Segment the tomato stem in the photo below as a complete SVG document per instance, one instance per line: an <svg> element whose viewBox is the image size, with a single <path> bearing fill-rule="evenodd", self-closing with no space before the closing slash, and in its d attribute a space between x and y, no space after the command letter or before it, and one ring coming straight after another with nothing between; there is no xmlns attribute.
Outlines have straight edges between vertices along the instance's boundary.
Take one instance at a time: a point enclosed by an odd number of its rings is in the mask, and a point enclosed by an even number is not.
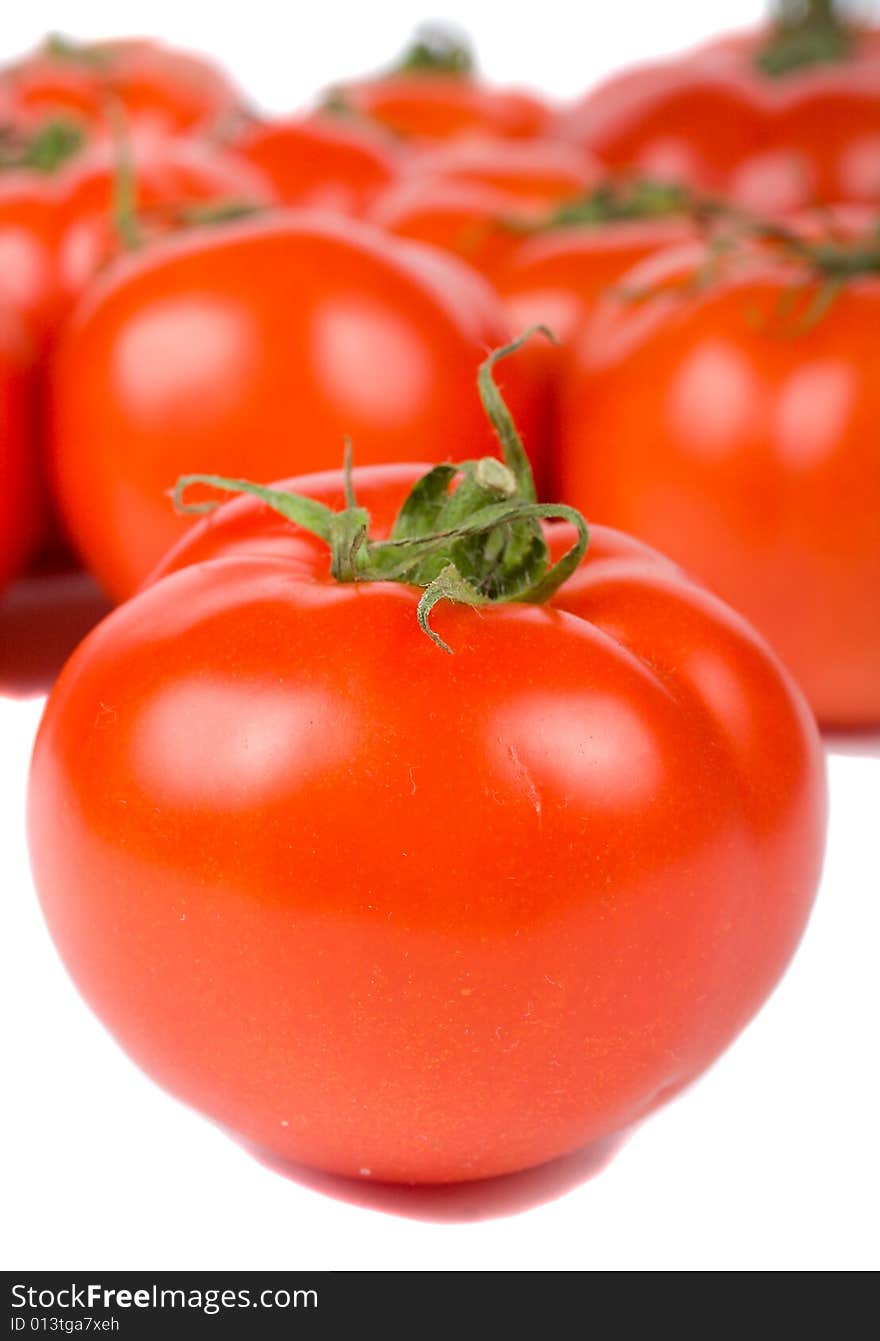
<svg viewBox="0 0 880 1341"><path fill-rule="evenodd" d="M623 221L660 218L691 214L699 210L701 202L689 189L677 183L656 181L646 177L633 180L606 180L583 196L557 206L549 216L529 231L540 231L581 226L594 226Z"/></svg>
<svg viewBox="0 0 880 1341"><path fill-rule="evenodd" d="M415 74L448 77L466 78L474 75L475 63L472 51L462 36L440 24L427 24L418 28L412 41L388 72L391 77Z"/></svg>
<svg viewBox="0 0 880 1341"><path fill-rule="evenodd" d="M82 130L70 120L54 118L44 124L35 134L28 136L9 126L0 126L0 170L15 169L27 169L48 174L53 173L77 153L83 147L84 137Z"/></svg>
<svg viewBox="0 0 880 1341"><path fill-rule="evenodd" d="M756 65L765 74L776 78L818 64L836 63L852 56L856 43L855 33L842 12L843 7L834 0L776 0L774 7L776 14L769 40L757 53Z"/></svg>
<svg viewBox="0 0 880 1341"><path fill-rule="evenodd" d="M210 475L181 476L172 493L174 504L183 513L206 513L218 506L217 501L184 502L184 495L192 486L201 485L227 493L252 495L329 546L331 575L339 582L395 581L424 588L417 609L418 624L437 646L449 654L453 650L431 627L430 614L440 601L476 606L513 602L545 603L574 572L588 547L588 529L582 514L567 505L536 503L532 471L512 417L494 379L495 363L517 351L534 332L553 338L544 327L534 327L512 343L491 353L478 370L478 386L486 413L498 437L504 460L493 457L435 466L416 482L403 504L387 540L371 540L369 511L357 505L351 468L352 451L349 439L345 446L345 506L339 511L306 496L245 481ZM559 561L552 564L541 521L556 518L572 523L577 536Z"/></svg>

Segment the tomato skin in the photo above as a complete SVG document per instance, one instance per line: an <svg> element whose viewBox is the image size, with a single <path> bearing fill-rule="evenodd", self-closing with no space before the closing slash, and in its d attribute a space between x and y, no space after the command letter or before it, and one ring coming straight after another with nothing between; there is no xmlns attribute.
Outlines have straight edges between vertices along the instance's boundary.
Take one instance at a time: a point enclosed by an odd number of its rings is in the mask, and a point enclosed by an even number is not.
<svg viewBox="0 0 880 1341"><path fill-rule="evenodd" d="M62 303L57 274L58 226L59 199L55 182L22 170L3 173L0 177L0 297L17 311L29 328L36 343L42 347L60 319Z"/></svg>
<svg viewBox="0 0 880 1341"><path fill-rule="evenodd" d="M357 463L411 458L414 445L432 462L481 455L496 449L476 392L476 369L486 350L510 338L498 299L477 275L439 251L392 241L362 224L303 214L201 231L197 237L165 244L125 263L95 287L69 323L55 365L50 455L61 512L78 550L109 592L119 598L130 594L189 523L171 509L167 493L180 474L201 470L269 480L294 463L306 470L338 464L349 434ZM515 359L501 377L530 437L529 388L517 381Z"/></svg>
<svg viewBox="0 0 880 1341"><path fill-rule="evenodd" d="M431 75L397 75L345 85L340 92L350 113L383 127L402 139L415 142L438 142L487 135L516 139L540 136L550 128L551 114L545 102L525 91L497 88L476 79Z"/></svg>
<svg viewBox="0 0 880 1341"><path fill-rule="evenodd" d="M522 241L521 232L508 221L522 219L523 203L517 196L494 187L479 183L438 180L409 180L404 178L379 197L369 211L368 218L384 231L401 238L441 248L460 258L491 279L506 255Z"/></svg>
<svg viewBox="0 0 880 1341"><path fill-rule="evenodd" d="M582 196L601 179L602 169L595 159L571 144L549 140L508 141L487 137L454 142L412 153L406 163L407 175L411 181L443 181L484 185L517 197L524 207L543 208Z"/></svg>
<svg viewBox="0 0 880 1341"><path fill-rule="evenodd" d="M234 142L235 151L248 162L255 166L272 186L278 199L285 205L331 209L337 212L357 216L363 214L375 197L397 177L397 164L389 146L383 144L377 136L320 118L313 118L250 124Z"/></svg>
<svg viewBox="0 0 880 1341"><path fill-rule="evenodd" d="M555 484L566 500L663 548L753 621L785 660L824 724L853 727L880 721L880 464L873 446L880 410L873 353L880 314L880 283L869 277L847 284L821 319L809 319L812 285L792 310L792 272L765 260L688 298L634 305L608 300L575 347L563 400ZM650 286L670 257L658 257L630 273L627 281Z"/></svg>
<svg viewBox="0 0 880 1341"><path fill-rule="evenodd" d="M39 542L44 522L43 499L33 439L34 349L29 333L15 312L0 304L0 590L19 573Z"/></svg>
<svg viewBox="0 0 880 1341"><path fill-rule="evenodd" d="M416 627L416 589L385 584L335 585L324 548L250 500L237 500L185 538L158 578L87 637L56 685L36 744L28 824L36 881L52 935L82 993L128 1051L159 1083L259 1148L338 1173L411 1183L474 1179L530 1166L625 1127L693 1079L744 1026L783 970L807 918L821 860L825 800L821 752L812 719L776 660L740 618L636 541L597 527L588 559L552 609L437 607L434 622L455 653L444 657ZM355 489L383 534L420 468L397 466L356 472ZM337 506L344 488L339 473L293 485ZM569 527L550 528L554 552L570 541Z"/></svg>
<svg viewBox="0 0 880 1341"><path fill-rule="evenodd" d="M618 221L596 226L573 226L540 232L498 250L490 276L504 303L512 330L523 330L540 323L552 332L557 343L534 340L522 352L523 375L530 376L541 416L539 433L550 464L545 470L545 492L553 497L552 462L557 452L560 391L575 337L604 294L618 285L634 264L656 252L695 236L695 226L682 216Z"/></svg>
<svg viewBox="0 0 880 1341"><path fill-rule="evenodd" d="M55 55L44 47L7 69L0 78L0 97L5 115L21 126L37 126L51 118L63 115L96 129L106 123L108 98L122 108L128 120L173 132L185 132L207 126L240 109L241 97L224 73L205 58L146 39L125 39L87 45L79 49L81 54Z"/></svg>
<svg viewBox="0 0 880 1341"><path fill-rule="evenodd" d="M264 176L233 153L196 138L139 131L126 146L132 172L136 229L144 234L146 240L181 227L180 212L193 207L233 204L261 208L277 204L277 195ZM114 203L117 186L119 147L107 138L99 138L58 176L57 258L58 282L63 303L68 311L104 267L127 249L114 223Z"/></svg>
<svg viewBox="0 0 880 1341"><path fill-rule="evenodd" d="M545 219L555 206L583 195L597 182L601 171L592 159L567 145L538 141L475 140L455 143L413 155L402 171L399 180L376 200L368 216L379 226L396 235L440 246L465 260L490 278L512 250L522 241L524 225Z"/></svg>
<svg viewBox="0 0 880 1341"><path fill-rule="evenodd" d="M600 157L613 170L633 170L662 179L683 181L705 192L721 192L739 204L760 212L785 212L814 203L859 200L875 204L880 196L880 61L873 46L858 58L775 79L758 77L750 64L732 59L711 61L691 57L626 71L605 82L560 119L558 132Z"/></svg>

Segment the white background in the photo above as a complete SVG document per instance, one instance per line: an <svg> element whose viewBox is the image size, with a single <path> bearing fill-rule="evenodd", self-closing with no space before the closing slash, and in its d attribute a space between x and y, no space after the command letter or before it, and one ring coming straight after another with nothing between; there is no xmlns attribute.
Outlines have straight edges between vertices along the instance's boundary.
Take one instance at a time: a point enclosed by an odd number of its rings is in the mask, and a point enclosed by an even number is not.
<svg viewBox="0 0 880 1341"><path fill-rule="evenodd" d="M29 750L42 707L39 697L6 697L0 674L0 977L4 1042L2 1266L10 1268L141 1268L855 1269L880 1265L876 1233L880 1180L877 1056L880 859L880 737L830 741L832 820L826 872L814 916L796 961L767 1008L727 1055L694 1089L636 1131L598 1174L579 1156L528 1174L462 1189L391 1191L303 1175L300 1181L271 1172L212 1126L159 1091L135 1069L81 1004L58 961L37 912L23 836L24 792ZM212 53L224 61L258 101L279 111L303 102L318 85L380 65L427 12L420 6L380 0L371 3L270 4L92 3L4 5L1 59L23 50L49 29L84 37L147 31ZM470 28L488 74L570 95L619 62L668 50L759 17L761 5L738 0L542 4L533 7L448 0L442 13ZM7 665L14 624L0 608L0 664Z"/></svg>

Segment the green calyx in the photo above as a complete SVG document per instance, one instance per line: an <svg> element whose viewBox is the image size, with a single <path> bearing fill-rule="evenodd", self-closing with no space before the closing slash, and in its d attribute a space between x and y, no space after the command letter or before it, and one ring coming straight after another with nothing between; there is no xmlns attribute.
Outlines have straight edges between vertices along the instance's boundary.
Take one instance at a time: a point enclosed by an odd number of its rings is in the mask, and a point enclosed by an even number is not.
<svg viewBox="0 0 880 1341"><path fill-rule="evenodd" d="M83 131L71 121L58 118L47 121L34 135L24 135L11 127L0 128L0 170L23 169L51 175L80 151L84 143Z"/></svg>
<svg viewBox="0 0 880 1341"><path fill-rule="evenodd" d="M422 74L464 78L472 77L476 69L473 54L463 38L440 25L426 25L418 29L412 42L388 73L392 76Z"/></svg>
<svg viewBox="0 0 880 1341"><path fill-rule="evenodd" d="M582 197L561 204L539 226L539 231L582 226L600 226L604 224L633 220L661 218L693 214L700 204L687 188L674 183L638 179L630 181L605 181Z"/></svg>
<svg viewBox="0 0 880 1341"><path fill-rule="evenodd" d="M544 603L575 572L587 548L589 531L582 515L570 506L537 503L531 467L509 411L493 378L494 364L518 350L536 330L551 338L545 328L538 327L488 356L479 369L478 384L483 404L501 446L503 461L494 457L437 465L416 482L400 510L387 540L371 539L369 513L357 503L351 479L351 447L346 448L347 505L339 511L304 496L243 481L208 475L183 476L173 490L173 501L181 513L209 513L218 502L184 503L184 493L194 485L257 497L288 520L323 540L329 548L331 576L339 582L398 582L423 588L416 615L421 628L438 647L450 654L452 650L430 625L430 613L441 600L477 607L511 602ZM556 562L552 564L541 521L552 518L570 521L578 534L573 546Z"/></svg>
<svg viewBox="0 0 880 1341"><path fill-rule="evenodd" d="M852 56L856 46L855 33L840 12L841 6L833 0L776 0L777 17L769 39L756 55L756 64L761 72L772 77L779 77L812 66L839 62Z"/></svg>
<svg viewBox="0 0 880 1341"><path fill-rule="evenodd" d="M805 237L782 223L741 214L740 228L743 235L754 237L778 251L782 258L804 265L813 278L835 284L842 285L851 280L880 274L880 220L872 231L853 236L837 234L831 221L825 234L817 238Z"/></svg>
<svg viewBox="0 0 880 1341"><path fill-rule="evenodd" d="M81 43L60 33L51 33L42 42L42 51L45 56L55 60L77 64L99 70L111 64L113 59L112 47L106 46L92 45Z"/></svg>

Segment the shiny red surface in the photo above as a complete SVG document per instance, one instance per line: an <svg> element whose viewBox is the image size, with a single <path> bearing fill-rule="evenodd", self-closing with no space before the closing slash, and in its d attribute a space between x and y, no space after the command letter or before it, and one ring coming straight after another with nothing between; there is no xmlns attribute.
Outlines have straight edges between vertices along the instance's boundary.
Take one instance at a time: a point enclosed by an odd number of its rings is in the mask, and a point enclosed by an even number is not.
<svg viewBox="0 0 880 1341"><path fill-rule="evenodd" d="M0 589L19 572L39 542L44 517L42 493L33 440L33 343L21 320L11 308L0 307Z"/></svg>
<svg viewBox="0 0 880 1341"><path fill-rule="evenodd" d="M735 48L712 59L687 57L626 70L601 84L560 120L559 132L595 153L611 168L634 170L647 176L686 181L705 191L721 191L742 205L762 211L785 211L817 201L864 200L875 204L880 198L880 60L876 46L870 43L859 57L773 79L759 75Z"/></svg>
<svg viewBox="0 0 880 1341"><path fill-rule="evenodd" d="M79 552L111 595L125 596L135 588L190 522L172 510L167 493L181 474L204 471L268 481L291 469L325 468L340 463L348 434L358 463L411 459L415 450L434 462L484 454L496 447L476 391L476 370L487 349L503 343L509 334L498 299L476 273L438 251L387 239L377 231L348 221L294 213L268 221L200 230L196 238L158 246L127 261L93 289L66 329L55 366L51 457L60 509ZM530 389L518 380L514 358L501 374L530 441Z"/></svg>
<svg viewBox="0 0 880 1341"><path fill-rule="evenodd" d="M224 73L205 58L145 39L124 39L81 47L82 56L56 56L42 47L14 66L7 67L0 78L0 101L5 115L21 125L38 125L52 117L65 116L94 127L106 123L108 99L121 109L128 120L179 132L210 124L238 109L241 97Z"/></svg>
<svg viewBox="0 0 880 1341"><path fill-rule="evenodd" d="M325 548L252 501L235 501L189 535L154 583L110 616L75 653L52 695L37 742L30 788L30 838L37 886L54 939L82 993L136 1061L175 1094L274 1156L357 1177L409 1182L465 1181L530 1166L609 1135L650 1111L704 1069L745 1025L782 973L807 919L822 856L825 806L822 757L811 715L774 657L741 619L642 544L597 527L586 562L550 607L437 608L432 619L455 653L445 657L416 626L417 589L385 584L340 586L330 579ZM397 466L359 472L355 488L383 533L420 468ZM339 507L340 474L297 484ZM554 553L571 541L569 527L550 526Z"/></svg>
<svg viewBox="0 0 880 1341"><path fill-rule="evenodd" d="M107 138L100 138L58 175L58 280L64 300L69 308L101 270L127 247L114 219L118 174L130 170L133 180L134 225L145 241L186 226L186 212L194 207L237 205L264 207L278 203L274 189L261 173L234 154L202 139L151 132L135 133L123 150ZM122 152L127 156L128 164L119 163Z"/></svg>
<svg viewBox="0 0 880 1341"><path fill-rule="evenodd" d="M438 246L460 256L491 279L508 254L522 242L527 227L543 222L555 206L584 195L598 180L599 170L594 160L572 146L550 141L512 141L476 139L424 150L404 161L399 179L374 202L369 218L390 233Z"/></svg>
<svg viewBox="0 0 880 1341"><path fill-rule="evenodd" d="M270 183L279 200L286 205L331 209L339 213L361 215L376 196L395 179L397 172L396 160L391 148L368 130L356 129L326 119L314 118L250 124L234 142L235 151L258 169Z"/></svg>
<svg viewBox="0 0 880 1341"><path fill-rule="evenodd" d="M0 174L0 300L11 305L27 323L37 346L43 346L59 320L63 303L58 284L57 263L59 224L59 202L56 181L31 172L11 171Z"/></svg>
<svg viewBox="0 0 880 1341"><path fill-rule="evenodd" d="M536 96L523 90L499 88L475 79L429 75L396 75L344 85L340 92L350 113L382 126L403 139L417 141L443 141L472 136L490 135L516 139L542 135L552 119L547 105Z"/></svg>
<svg viewBox="0 0 880 1341"><path fill-rule="evenodd" d="M875 448L880 405L875 346L880 322L880 282L871 276L846 284L822 316L810 307L817 299L816 286L766 260L695 291L636 303L609 298L576 345L562 411L555 477L559 494L597 520L622 527L673 555L755 623L785 660L825 725L856 726L880 721L880 458ZM632 286L650 288L675 257L657 257L626 276Z"/></svg>

